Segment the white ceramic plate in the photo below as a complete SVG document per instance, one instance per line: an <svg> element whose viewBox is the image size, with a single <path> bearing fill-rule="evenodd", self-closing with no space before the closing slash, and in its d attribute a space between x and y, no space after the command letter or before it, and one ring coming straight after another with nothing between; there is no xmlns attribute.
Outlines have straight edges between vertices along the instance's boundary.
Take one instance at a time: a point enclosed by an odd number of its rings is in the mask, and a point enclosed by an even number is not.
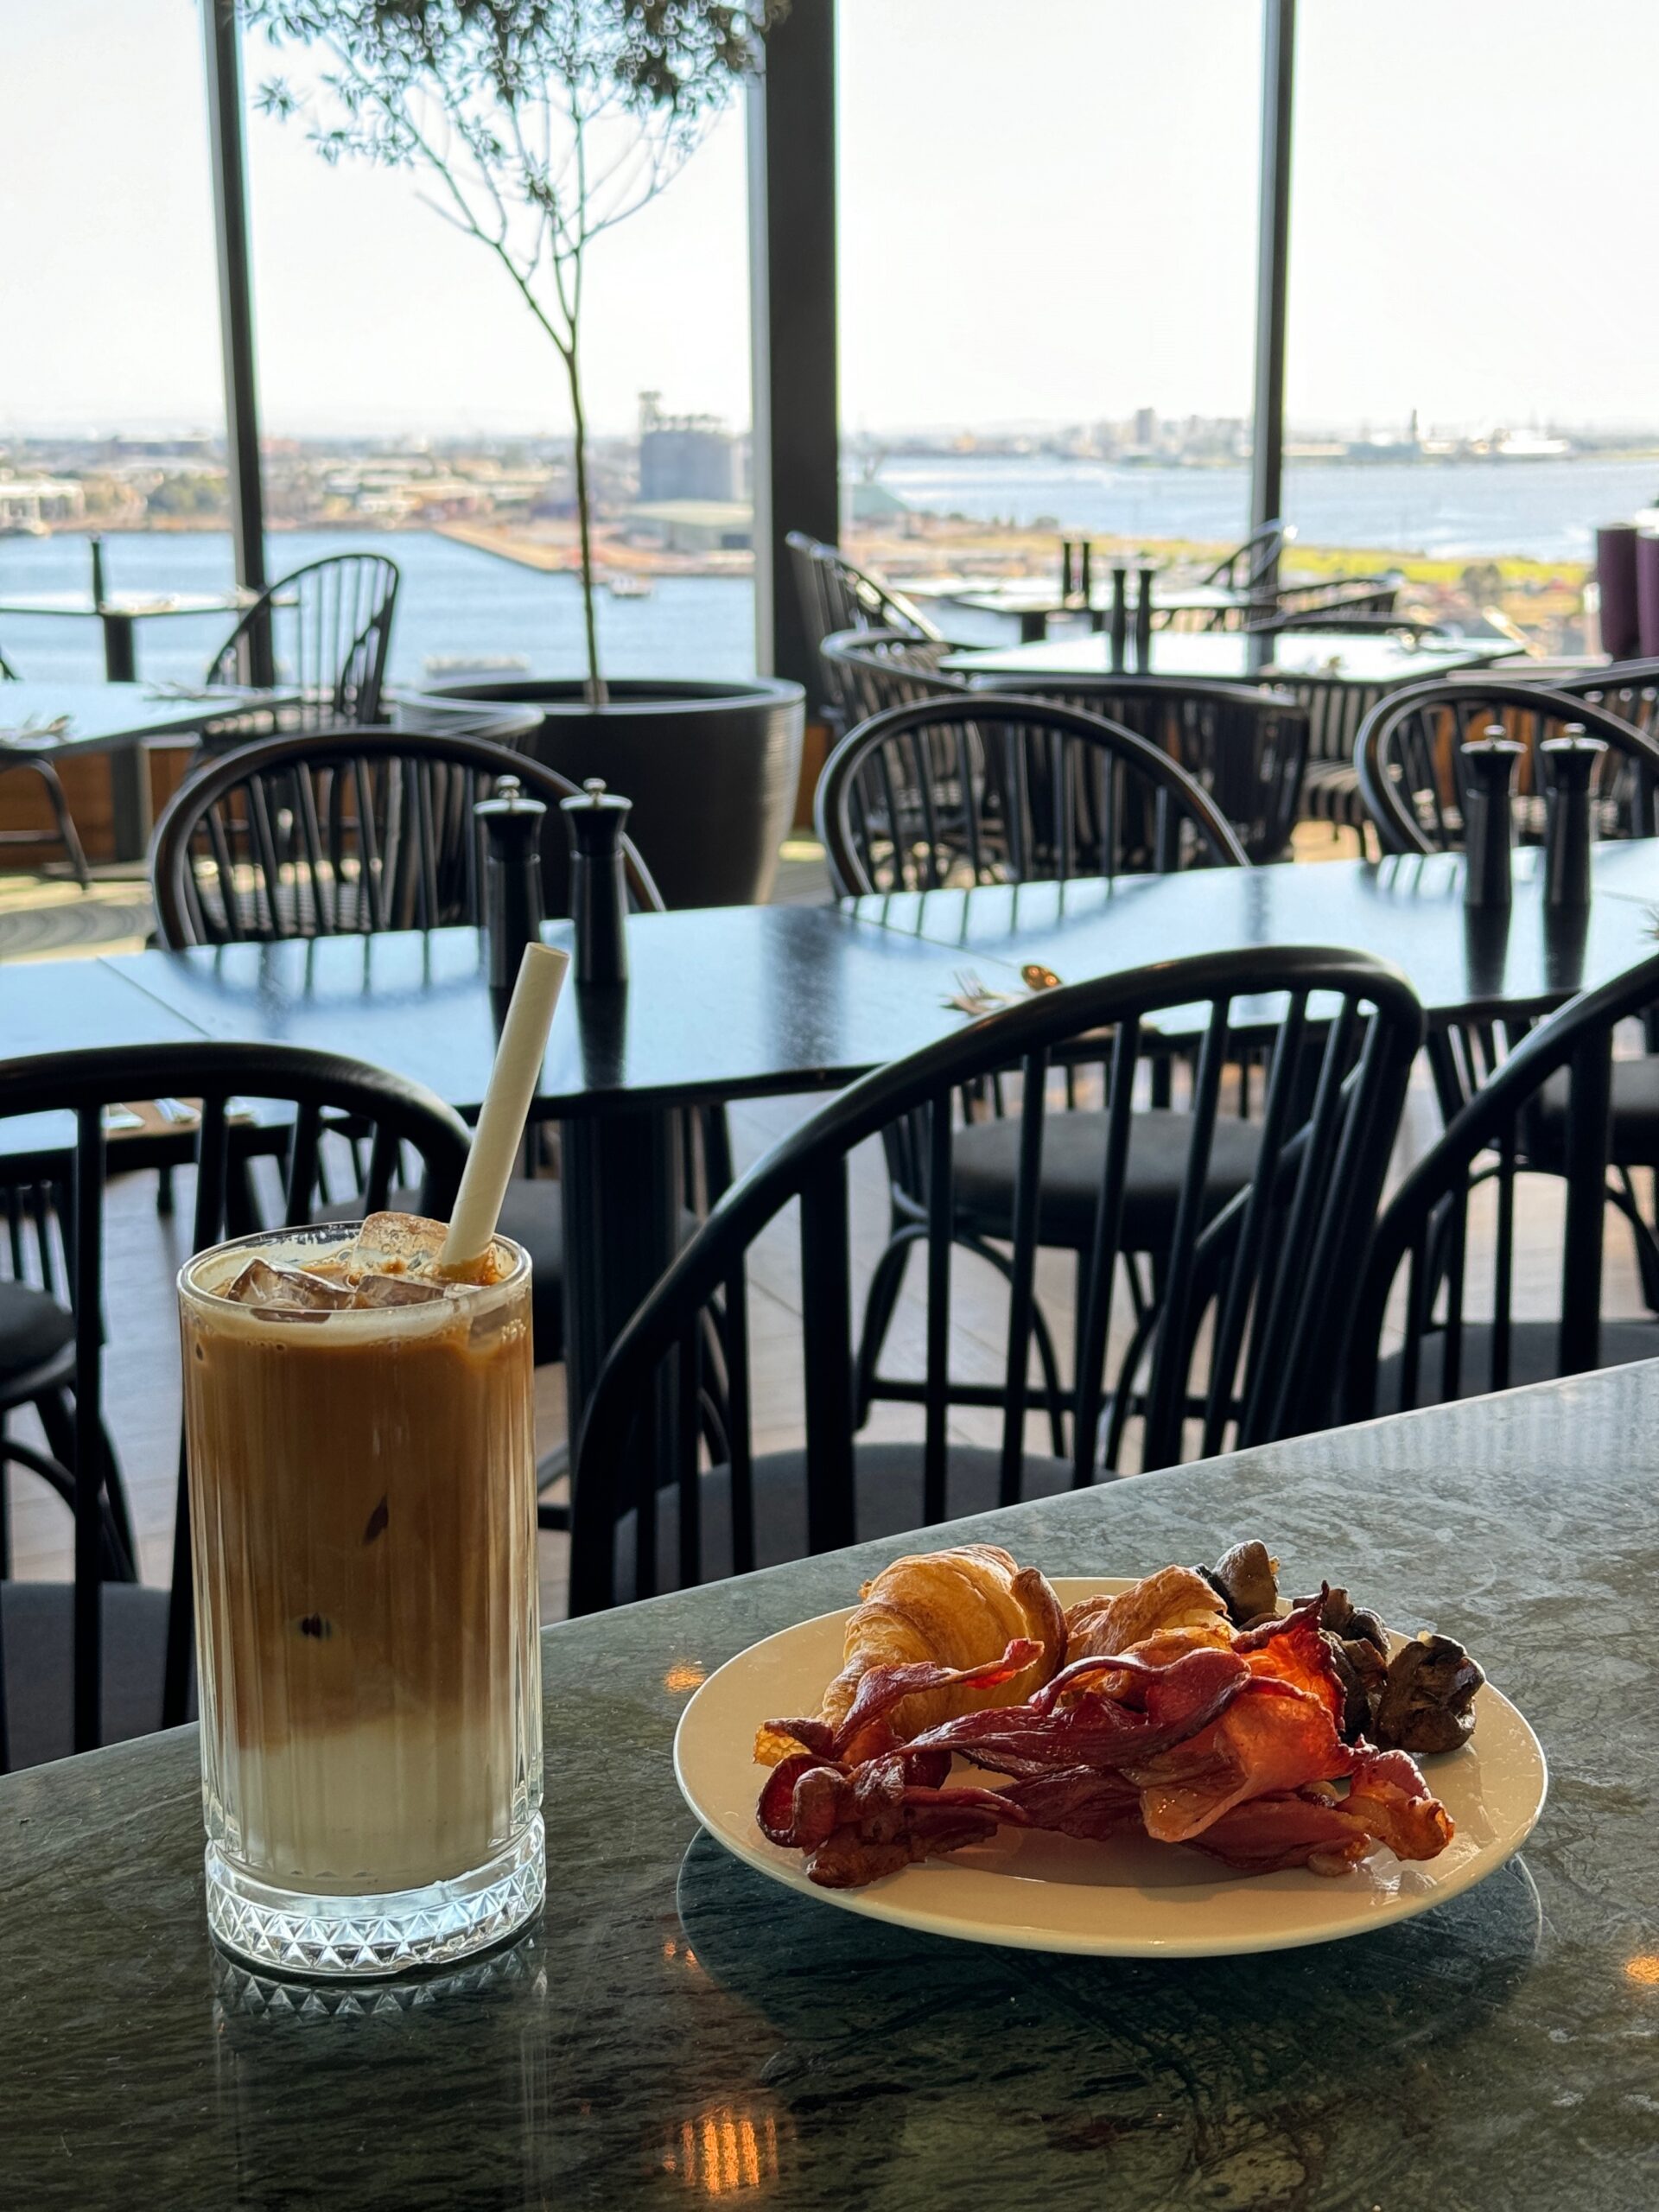
<svg viewBox="0 0 1659 2212"><path fill-rule="evenodd" d="M824 1890L809 1881L802 1855L770 1844L753 1817L766 1770L752 1761L754 1732L767 1719L812 1713L842 1662L844 1611L799 1624L741 1653L701 1685L682 1715L675 1742L676 1774L687 1803L709 1833L742 1861L787 1887L849 1910L956 1939L1036 1949L1110 1955L1202 1956L1241 1954L1338 1940L1417 1915L1459 1895L1498 1869L1525 1841L1543 1805L1548 1777L1541 1746L1519 1711L1489 1684L1477 1694L1475 1737L1459 1751L1422 1761L1427 1779L1456 1822L1454 1840L1435 1860L1402 1865L1385 1852L1343 1876L1323 1877L1299 1868L1255 1877L1234 1874L1198 1852L1134 1838L1092 1843L1051 1834L1001 1829L990 1842L910 1867L861 1890ZM1129 1586L1122 1580L1058 1578L1054 1586L1063 1603Z"/></svg>

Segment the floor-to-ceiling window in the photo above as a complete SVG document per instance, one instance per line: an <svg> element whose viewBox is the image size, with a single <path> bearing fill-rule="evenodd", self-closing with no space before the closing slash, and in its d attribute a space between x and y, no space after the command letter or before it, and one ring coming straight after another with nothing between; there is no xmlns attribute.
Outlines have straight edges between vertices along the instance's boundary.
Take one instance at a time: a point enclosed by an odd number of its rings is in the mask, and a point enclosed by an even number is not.
<svg viewBox="0 0 1659 2212"><path fill-rule="evenodd" d="M899 570L1052 567L1062 529L1137 544L1230 543L1246 529L1260 105L1261 14L1248 0L1176 0L1151 10L1126 0L1047 0L1014 10L995 0L841 0L839 90L843 505L854 541Z"/></svg>
<svg viewBox="0 0 1659 2212"><path fill-rule="evenodd" d="M283 121L261 111L261 86L276 74L302 94L318 67L315 55L272 51L257 33L245 41L252 241L271 561L285 563L380 532L403 573L393 674L407 683L486 670L574 676L582 666L568 389L559 357L487 246L442 219L442 188L416 171L319 159L303 114ZM740 98L658 197L594 241L587 262L582 350L596 518L601 656L611 676L740 674L753 666L747 436L749 392L746 181Z"/></svg>
<svg viewBox="0 0 1659 2212"><path fill-rule="evenodd" d="M0 0L0 601L89 590L91 535L102 537L106 589L184 590L227 583L220 358L200 29L192 0ZM101 637L94 622L16 615L0 618L0 652L27 677L97 678L103 671ZM198 673L226 623L222 615L145 625L138 647L145 674Z"/></svg>
<svg viewBox="0 0 1659 2212"><path fill-rule="evenodd" d="M1659 16L1643 0L1607 0L1573 14L1542 0L1402 0L1382 11L1338 0L1305 0L1299 12L1287 347L1286 506L1300 523L1302 541L1399 563L1412 581L1411 601L1429 613L1496 605L1550 644L1579 644L1579 588L1596 523L1627 516L1659 496L1651 362L1659 334L1644 194L1634 152L1650 135L1650 89L1659 68Z"/></svg>

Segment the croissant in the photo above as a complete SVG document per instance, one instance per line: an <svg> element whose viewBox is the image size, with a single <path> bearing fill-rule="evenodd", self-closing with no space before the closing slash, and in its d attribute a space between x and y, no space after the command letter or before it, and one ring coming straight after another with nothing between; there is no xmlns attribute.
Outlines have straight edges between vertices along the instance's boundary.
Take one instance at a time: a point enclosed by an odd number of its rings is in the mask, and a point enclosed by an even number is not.
<svg viewBox="0 0 1659 2212"><path fill-rule="evenodd" d="M1115 1656L1154 1637L1180 1632L1183 1647L1206 1642L1226 1645L1233 1639L1226 1605L1205 1578L1191 1568L1171 1566L1146 1577L1115 1596L1096 1596L1081 1600L1066 1614L1068 1662L1082 1658ZM1173 1650L1158 1656L1173 1656Z"/></svg>
<svg viewBox="0 0 1659 2212"><path fill-rule="evenodd" d="M899 1559L861 1590L862 1602L846 1623L842 1671L827 1689L821 1714L833 1727L845 1718L863 1674L872 1666L931 1660L959 1669L995 1660L1015 1637L1029 1637L1042 1645L1041 1657L1007 1681L992 1688L948 1688L912 1695L895 1708L888 1722L900 1741L971 1710L1022 1702L1057 1671L1065 1653L1064 1609L1040 1569L1020 1569L1010 1554L995 1546L976 1544Z"/></svg>
<svg viewBox="0 0 1659 2212"><path fill-rule="evenodd" d="M968 1712L1023 1701L1058 1671L1065 1651L1065 1619L1057 1595L1039 1568L1019 1568L1010 1554L993 1545L972 1544L896 1560L861 1590L861 1601L845 1623L842 1670L828 1686L818 1717L833 1728L845 1719L863 1674L875 1666L932 1661L958 1669L997 1660L1014 1638L1032 1638L1042 1646L1040 1657L994 1688L951 1688L915 1694L901 1701L886 1719L899 1741ZM792 1745L763 1731L756 1746L756 1758L772 1764Z"/></svg>

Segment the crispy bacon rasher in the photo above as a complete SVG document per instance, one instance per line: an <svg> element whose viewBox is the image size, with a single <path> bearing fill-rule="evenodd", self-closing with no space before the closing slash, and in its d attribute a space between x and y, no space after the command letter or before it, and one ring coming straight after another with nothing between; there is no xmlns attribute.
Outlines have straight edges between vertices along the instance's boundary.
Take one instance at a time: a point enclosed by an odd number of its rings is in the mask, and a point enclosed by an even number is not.
<svg viewBox="0 0 1659 2212"><path fill-rule="evenodd" d="M1029 1665L1033 1647L1017 1640L991 1665L958 1671L921 1663L869 1669L840 1729L816 1720L771 1721L767 1731L799 1746L770 1771L758 1804L758 1825L772 1842L805 1853L810 1878L825 1886L860 1886L922 1859L987 1840L999 1827L1040 1827L1093 1840L1137 1829L1156 1840L1194 1845L1236 1868L1256 1873L1298 1865L1338 1874L1383 1844L1402 1859L1432 1859L1452 1840L1452 1823L1408 1755L1342 1741L1344 1691L1319 1628L1319 1598L1277 1621L1236 1636L1230 1648L1166 1637L1147 1644L1155 1659L1131 1652L1074 1662L1023 1705L976 1710L902 1745L894 1741L884 1719L906 1696L951 1685L991 1688ZM946 1779L956 1756L1010 1779L1001 1788L950 1785Z"/></svg>

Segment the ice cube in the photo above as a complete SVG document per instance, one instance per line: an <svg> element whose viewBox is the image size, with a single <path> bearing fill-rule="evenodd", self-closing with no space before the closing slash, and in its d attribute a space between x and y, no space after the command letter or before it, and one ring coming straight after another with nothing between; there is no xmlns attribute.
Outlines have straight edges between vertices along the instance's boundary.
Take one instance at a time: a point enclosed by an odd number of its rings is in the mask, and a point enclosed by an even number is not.
<svg viewBox="0 0 1659 2212"><path fill-rule="evenodd" d="M434 1273L448 1232L445 1224L402 1212L385 1211L371 1215L361 1225L353 1246L340 1256L353 1273L385 1276Z"/></svg>
<svg viewBox="0 0 1659 2212"><path fill-rule="evenodd" d="M416 1305L442 1299L446 1294L442 1284L405 1274L366 1274L356 1284L353 1302L357 1307L385 1307Z"/></svg>
<svg viewBox="0 0 1659 2212"><path fill-rule="evenodd" d="M247 1306L296 1311L327 1311L348 1307L353 1304L353 1292L344 1283L333 1281L306 1270L272 1264L255 1256L222 1292L222 1296Z"/></svg>

